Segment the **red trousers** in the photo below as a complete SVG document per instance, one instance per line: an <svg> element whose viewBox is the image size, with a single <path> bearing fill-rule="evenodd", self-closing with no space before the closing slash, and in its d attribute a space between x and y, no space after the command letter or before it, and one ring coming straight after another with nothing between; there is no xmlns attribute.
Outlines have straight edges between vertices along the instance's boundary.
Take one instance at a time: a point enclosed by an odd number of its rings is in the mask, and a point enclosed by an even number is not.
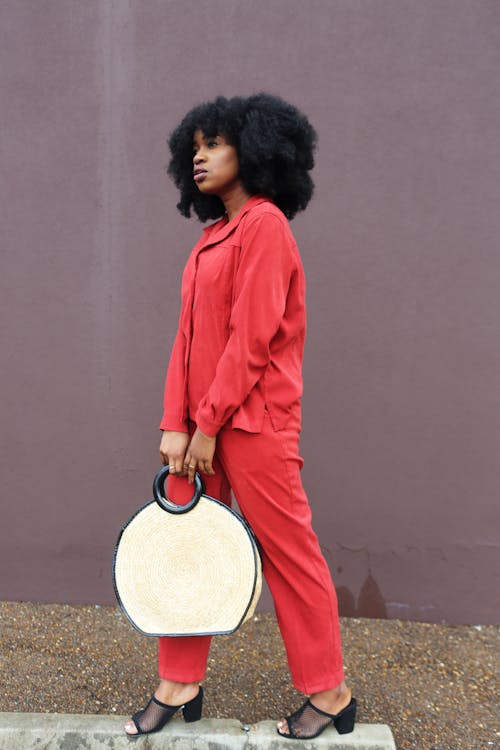
<svg viewBox="0 0 500 750"><path fill-rule="evenodd" d="M274 431L267 412L262 432L255 434L225 426L218 434L214 464L215 476L204 476L207 494L229 504L231 487L241 511L260 543L264 575L273 597L278 622L285 646L294 687L307 695L335 687L344 679L336 593L328 569L311 524L311 511L301 482L300 471L303 462L298 452L300 416L298 409L284 430ZM182 682L198 682L204 678L211 638L207 636L159 637L159 674L162 678ZM194 488L183 478L169 476L167 494L175 502L183 504L191 499Z"/></svg>

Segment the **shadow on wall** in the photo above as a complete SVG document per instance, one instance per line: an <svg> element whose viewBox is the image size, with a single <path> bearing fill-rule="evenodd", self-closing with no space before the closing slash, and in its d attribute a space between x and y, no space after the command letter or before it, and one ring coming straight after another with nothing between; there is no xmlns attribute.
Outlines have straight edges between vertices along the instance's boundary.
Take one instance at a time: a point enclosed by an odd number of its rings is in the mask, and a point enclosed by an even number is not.
<svg viewBox="0 0 500 750"><path fill-rule="evenodd" d="M376 581L369 572L361 588L357 606L354 595L347 587L343 586L336 587L340 615L348 617L365 617L387 619L387 612L384 600L380 589Z"/></svg>

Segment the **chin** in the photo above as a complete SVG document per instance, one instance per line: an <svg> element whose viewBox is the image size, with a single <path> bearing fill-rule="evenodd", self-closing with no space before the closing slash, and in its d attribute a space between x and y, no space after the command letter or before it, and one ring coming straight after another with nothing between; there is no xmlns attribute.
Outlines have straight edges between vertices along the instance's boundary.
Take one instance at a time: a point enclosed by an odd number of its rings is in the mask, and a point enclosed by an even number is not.
<svg viewBox="0 0 500 750"><path fill-rule="evenodd" d="M203 184L198 184L197 187L199 191L200 192L204 194L217 194L217 190L209 187L210 186L203 186Z"/></svg>

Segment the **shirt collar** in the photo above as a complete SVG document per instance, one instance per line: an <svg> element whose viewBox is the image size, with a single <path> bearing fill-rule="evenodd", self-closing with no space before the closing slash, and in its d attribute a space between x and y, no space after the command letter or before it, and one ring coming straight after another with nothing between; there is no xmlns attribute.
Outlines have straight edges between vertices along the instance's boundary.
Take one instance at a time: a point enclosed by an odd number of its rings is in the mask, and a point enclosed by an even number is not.
<svg viewBox="0 0 500 750"><path fill-rule="evenodd" d="M269 199L261 195L253 195L245 202L238 212L229 222L226 216L218 221L204 228L204 235L200 249L204 248L210 245L219 243L235 230L245 215L255 206L265 202L269 202Z"/></svg>

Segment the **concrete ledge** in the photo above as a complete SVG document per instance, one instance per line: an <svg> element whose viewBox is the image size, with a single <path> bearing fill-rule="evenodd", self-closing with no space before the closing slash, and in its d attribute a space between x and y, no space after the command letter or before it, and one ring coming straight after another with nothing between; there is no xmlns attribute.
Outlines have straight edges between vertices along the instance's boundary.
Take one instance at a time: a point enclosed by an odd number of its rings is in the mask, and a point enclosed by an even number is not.
<svg viewBox="0 0 500 750"><path fill-rule="evenodd" d="M174 750L284 750L319 748L325 750L330 747L339 750L396 750L392 734L388 726L379 724L359 724L351 734L339 735L333 727L328 729L318 738L308 741L284 740L277 735L274 722L266 721L245 727L237 720L205 719L188 725L180 719L173 719L161 732L131 740L124 733L123 724L130 717L95 715L83 715L34 713L0 713L0 750L101 750L129 750L133 747L154 750L170 748Z"/></svg>

